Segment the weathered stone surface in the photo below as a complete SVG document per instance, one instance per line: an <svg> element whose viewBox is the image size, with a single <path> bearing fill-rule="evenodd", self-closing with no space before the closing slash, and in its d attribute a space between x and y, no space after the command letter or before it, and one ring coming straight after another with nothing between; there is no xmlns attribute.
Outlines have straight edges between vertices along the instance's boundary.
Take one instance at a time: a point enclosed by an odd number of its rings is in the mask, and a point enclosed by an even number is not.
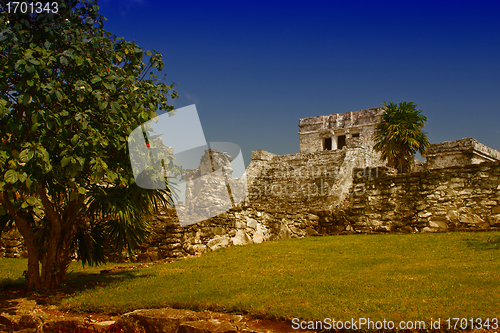
<svg viewBox="0 0 500 333"><path fill-rule="evenodd" d="M432 220L432 218L429 222L429 227L432 228L436 229L439 231L446 231L448 230L448 226L446 222L445 221L437 220Z"/></svg>
<svg viewBox="0 0 500 333"><path fill-rule="evenodd" d="M122 315L116 322L123 327L125 333L130 333L133 329L142 328L146 330L146 332L151 333L178 332L178 328L182 323L196 320L197 316L196 312L188 310L183 310L167 308L157 309L138 310Z"/></svg>
<svg viewBox="0 0 500 333"><path fill-rule="evenodd" d="M419 173L396 175L389 175L382 178L354 178L354 186L362 185L366 188L370 189L377 188L381 193L377 195L370 195L363 193L351 196L345 204L348 209L344 209L343 217L352 223L356 231L375 230L378 225L400 225L393 230L407 231L402 226L407 226L415 230L427 232L435 231L493 229L497 230L500 226L496 214L500 214L498 193L490 189L498 186L500 173L498 168L500 162L485 162L481 164L470 164L460 167L443 168ZM451 179L456 184L460 184L456 191L444 191L444 184ZM415 179L426 186L414 186ZM482 182L486 174L489 182ZM354 174L361 172L355 169Z"/></svg>
<svg viewBox="0 0 500 333"><path fill-rule="evenodd" d="M36 301L25 298L18 299L9 307L2 306L3 311L0 315L0 328L4 327L8 332L13 330L17 331L25 329L35 332L42 324L45 317L44 313L36 309Z"/></svg>
<svg viewBox="0 0 500 333"><path fill-rule="evenodd" d="M476 224L485 223L485 222L481 217L476 214L461 214L460 217L460 221L461 223Z"/></svg>
<svg viewBox="0 0 500 333"><path fill-rule="evenodd" d="M253 243L252 239L250 238L246 232L242 230L238 230L236 233L236 236L232 238L232 241L234 245L247 245Z"/></svg>
<svg viewBox="0 0 500 333"><path fill-rule="evenodd" d="M488 221L491 226L500 226L500 214L493 214L495 215L491 215L488 217Z"/></svg>
<svg viewBox="0 0 500 333"><path fill-rule="evenodd" d="M225 236L216 236L216 237L210 240L207 244L208 247L212 250L216 250L223 247L228 247L230 242L229 237Z"/></svg>
<svg viewBox="0 0 500 333"><path fill-rule="evenodd" d="M161 309L138 310L122 315L116 322L123 327L125 333L129 333L134 329L142 329L148 333L163 333L165 332L174 333L264 333L251 330L243 320L242 316L204 312L194 312L189 310L185 310L166 308Z"/></svg>

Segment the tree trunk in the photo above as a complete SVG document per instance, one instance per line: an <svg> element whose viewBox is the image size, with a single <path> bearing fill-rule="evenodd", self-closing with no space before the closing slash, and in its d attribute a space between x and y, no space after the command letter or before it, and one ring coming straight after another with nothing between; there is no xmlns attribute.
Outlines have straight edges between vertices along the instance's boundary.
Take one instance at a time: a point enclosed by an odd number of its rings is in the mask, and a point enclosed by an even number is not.
<svg viewBox="0 0 500 333"><path fill-rule="evenodd" d="M28 253L28 272L27 277L29 290L33 290L40 289L41 285L40 280L39 267L40 251L33 232L26 218L22 216L13 208L8 196L7 192L3 192L2 202L12 216L21 235L23 236Z"/></svg>
<svg viewBox="0 0 500 333"><path fill-rule="evenodd" d="M34 235L26 220L21 218L15 218L17 228L23 237L27 248L28 256L28 273L27 277L29 290L36 290L41 288L40 273L39 267L40 251Z"/></svg>

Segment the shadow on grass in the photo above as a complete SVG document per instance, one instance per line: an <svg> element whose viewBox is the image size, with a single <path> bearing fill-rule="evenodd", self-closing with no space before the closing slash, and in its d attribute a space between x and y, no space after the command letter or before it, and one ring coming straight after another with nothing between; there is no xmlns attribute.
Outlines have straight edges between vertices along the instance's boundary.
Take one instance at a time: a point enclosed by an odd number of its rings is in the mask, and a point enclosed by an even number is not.
<svg viewBox="0 0 500 333"><path fill-rule="evenodd" d="M69 272L65 281L58 288L45 292L35 291L29 292L26 287L26 279L22 277L14 279L5 279L0 280L0 303L8 302L15 304L15 300L21 298L35 299L39 305L58 305L63 298L70 296L80 291L90 290L127 280L146 278L151 275L140 269L132 269L115 272L95 273Z"/></svg>
<svg viewBox="0 0 500 333"><path fill-rule="evenodd" d="M20 277L15 279L7 278L1 278L0 281L0 292L5 289L12 288L22 287L26 285L26 280L24 277Z"/></svg>
<svg viewBox="0 0 500 333"><path fill-rule="evenodd" d="M465 240L467 247L472 248L478 250L500 250L500 236L491 236L487 237L483 237L479 239L467 239Z"/></svg>

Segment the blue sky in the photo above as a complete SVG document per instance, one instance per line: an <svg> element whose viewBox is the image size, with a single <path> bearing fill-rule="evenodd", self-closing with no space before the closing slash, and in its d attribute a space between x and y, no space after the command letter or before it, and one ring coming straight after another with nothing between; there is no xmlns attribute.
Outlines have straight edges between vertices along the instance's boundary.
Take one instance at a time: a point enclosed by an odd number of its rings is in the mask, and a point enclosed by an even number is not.
<svg viewBox="0 0 500 333"><path fill-rule="evenodd" d="M299 153L298 122L300 118L352 111L381 106L384 101L414 101L428 118L426 129L431 143L471 137L500 151L500 2L496 1L299 1L204 1L100 0L101 13L108 19L105 29L128 40L132 40L145 49L153 49L163 54L168 83L180 82L176 89L181 97L173 103L178 108L195 103L200 117L207 141L226 141L238 144L244 153L245 163L249 164L251 151L262 149L278 154Z"/></svg>

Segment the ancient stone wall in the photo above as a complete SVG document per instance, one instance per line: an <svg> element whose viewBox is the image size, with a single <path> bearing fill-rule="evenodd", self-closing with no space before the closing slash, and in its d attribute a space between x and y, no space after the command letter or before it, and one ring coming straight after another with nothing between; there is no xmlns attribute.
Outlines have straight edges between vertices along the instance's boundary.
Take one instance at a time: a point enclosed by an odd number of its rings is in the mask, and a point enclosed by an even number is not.
<svg viewBox="0 0 500 333"><path fill-rule="evenodd" d="M334 219L330 223L320 222L321 228L330 228L336 225L336 231L377 232L420 232L466 230L471 231L492 229L496 230L500 229L500 162L485 162L480 164L444 168L398 175L391 174L387 168L356 169L354 173L354 182L346 209L334 212Z"/></svg>
<svg viewBox="0 0 500 333"><path fill-rule="evenodd" d="M500 161L500 152L484 145L472 138L465 138L460 140L443 142L441 143L431 144L427 151L426 160L427 158L426 168L433 169L454 166L463 166L471 164L478 164L487 161Z"/></svg>
<svg viewBox="0 0 500 333"><path fill-rule="evenodd" d="M18 228L9 228L5 230L1 233L0 242L0 257L13 258L23 258L27 257L27 253L24 244L24 240L22 236L17 229Z"/></svg>
<svg viewBox="0 0 500 333"><path fill-rule="evenodd" d="M339 206L342 201L346 199L352 186L353 177L352 170L369 165L381 165L379 156L370 149L357 148L345 149L319 152L312 154L299 154L279 156L265 151L254 151L252 157L252 161L246 172L249 194L243 202L226 212L199 223L181 227L177 219L177 213L172 209L156 215L154 219L154 233L148 243L143 246L137 260L144 261L194 255L224 247L257 243L266 241L308 236L318 234L320 221L327 222L332 220L330 212Z"/></svg>

